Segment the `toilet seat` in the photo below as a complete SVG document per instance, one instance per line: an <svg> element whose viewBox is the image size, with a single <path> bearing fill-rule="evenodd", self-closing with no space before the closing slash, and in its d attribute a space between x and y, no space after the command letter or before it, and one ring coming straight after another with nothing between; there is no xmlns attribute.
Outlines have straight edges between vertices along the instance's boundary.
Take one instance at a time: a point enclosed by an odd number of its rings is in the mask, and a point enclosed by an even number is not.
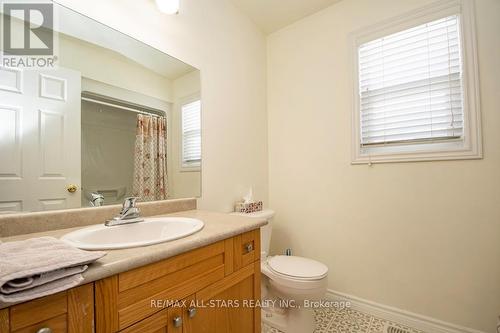
<svg viewBox="0 0 500 333"><path fill-rule="evenodd" d="M285 259L272 260L276 257L286 257L284 256L276 256L274 257L269 257L266 261L262 263L261 268L262 273L270 279L270 283L274 285L289 288L298 292L302 289L301 293L308 291L314 293L318 290L322 290L326 288L328 269L325 265L311 259L299 257L289 256ZM322 270L316 269L309 272L308 274L304 269L310 266L300 264L305 262L302 260L310 260L314 264L318 264L318 268L322 268ZM296 266L292 266L292 264L296 264Z"/></svg>
<svg viewBox="0 0 500 333"><path fill-rule="evenodd" d="M283 277L303 281L313 281L320 280L327 276L328 272L328 267L320 262L307 258L295 256L291 256L277 255L278 256L268 257L267 263L270 269L275 273Z"/></svg>

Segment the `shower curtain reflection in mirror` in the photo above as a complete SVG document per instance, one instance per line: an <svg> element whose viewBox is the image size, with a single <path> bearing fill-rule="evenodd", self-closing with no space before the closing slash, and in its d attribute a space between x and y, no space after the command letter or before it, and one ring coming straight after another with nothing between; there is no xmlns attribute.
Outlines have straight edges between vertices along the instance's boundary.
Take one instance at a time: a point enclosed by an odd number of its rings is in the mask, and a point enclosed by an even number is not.
<svg viewBox="0 0 500 333"><path fill-rule="evenodd" d="M149 115L137 114L137 121L136 136L134 156L133 195L139 197L141 201L161 200L166 199L168 194L166 158L166 120L164 117Z"/></svg>

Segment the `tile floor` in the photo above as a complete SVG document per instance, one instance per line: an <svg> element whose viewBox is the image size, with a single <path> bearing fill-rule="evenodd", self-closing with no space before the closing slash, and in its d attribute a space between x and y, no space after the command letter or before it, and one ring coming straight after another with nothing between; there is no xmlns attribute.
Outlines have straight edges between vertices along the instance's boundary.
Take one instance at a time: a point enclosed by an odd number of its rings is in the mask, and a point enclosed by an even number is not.
<svg viewBox="0 0 500 333"><path fill-rule="evenodd" d="M355 310L350 308L345 308L341 309L331 308L332 309L316 310L315 314L316 320L316 328L315 333L385 333L385 327L391 325L402 329L412 333L424 333L421 331L393 322L372 316ZM263 323L262 333L284 333Z"/></svg>

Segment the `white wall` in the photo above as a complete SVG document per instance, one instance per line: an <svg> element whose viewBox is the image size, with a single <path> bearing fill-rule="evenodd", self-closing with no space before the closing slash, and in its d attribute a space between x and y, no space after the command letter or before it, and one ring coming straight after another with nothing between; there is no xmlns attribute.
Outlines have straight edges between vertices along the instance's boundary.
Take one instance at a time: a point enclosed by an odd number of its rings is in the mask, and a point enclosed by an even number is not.
<svg viewBox="0 0 500 333"><path fill-rule="evenodd" d="M268 89L270 206L278 211L272 241L274 253L291 246L296 254L313 257L329 265L329 288L377 302L492 333L500 310L500 134L497 127L500 122L500 0L478 0L476 7L484 151L484 160L388 164L369 166L350 164L352 85L348 36L350 32L400 14L429 2L429 0L345 0L268 36Z"/></svg>
<svg viewBox="0 0 500 333"><path fill-rule="evenodd" d="M180 15L169 16L160 13L152 0L137 1L133 0L90 0L86 1L70 0L60 0L59 2L151 45L200 69L201 77L203 108L202 140L203 150L203 158L202 197L199 201L199 208L227 211L231 210L234 201L240 198L250 186L254 186L256 196L260 199L267 200L267 161L266 70L265 38L249 19L241 14L228 0L182 0Z"/></svg>

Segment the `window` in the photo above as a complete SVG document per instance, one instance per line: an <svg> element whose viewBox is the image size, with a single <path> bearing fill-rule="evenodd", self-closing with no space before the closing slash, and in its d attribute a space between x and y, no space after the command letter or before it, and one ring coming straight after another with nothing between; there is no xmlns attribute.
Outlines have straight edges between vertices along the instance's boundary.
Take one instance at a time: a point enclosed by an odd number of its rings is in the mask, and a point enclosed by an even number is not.
<svg viewBox="0 0 500 333"><path fill-rule="evenodd" d="M473 51L464 49L462 32L464 27L460 8L451 14L439 17L434 12L423 22L416 23L394 32L384 33L376 38L372 36L356 43L357 65L357 79L355 121L356 128L354 163L463 158L480 158L477 115L478 111L466 96L467 80L466 70L471 67L466 66L464 55L469 55ZM399 22L401 26L406 24Z"/></svg>
<svg viewBox="0 0 500 333"><path fill-rule="evenodd" d="M201 163L201 101L198 99L181 105L181 109L182 147L181 151L182 155L182 168L200 167Z"/></svg>

